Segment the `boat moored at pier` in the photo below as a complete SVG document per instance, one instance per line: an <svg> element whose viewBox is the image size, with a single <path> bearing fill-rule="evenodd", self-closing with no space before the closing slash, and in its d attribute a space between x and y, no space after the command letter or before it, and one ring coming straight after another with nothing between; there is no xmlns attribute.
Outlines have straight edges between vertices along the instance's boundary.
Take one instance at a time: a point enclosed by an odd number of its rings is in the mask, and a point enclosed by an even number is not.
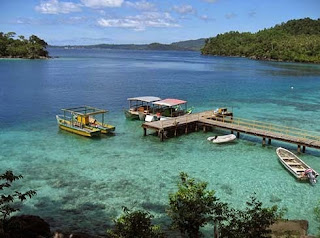
<svg viewBox="0 0 320 238"><path fill-rule="evenodd" d="M317 178L319 174L297 156L290 151L286 149L280 147L278 148L277 148L276 152L279 158L279 160L285 168L299 180L309 180L311 184L315 184L316 182L316 178Z"/></svg>
<svg viewBox="0 0 320 238"><path fill-rule="evenodd" d="M182 100L178 99L167 98L167 99L157 101L152 103L154 105L153 108L153 112L146 121L166 120L168 118L177 117L182 116L187 114L191 114L193 109L191 108L187 109L187 101Z"/></svg>
<svg viewBox="0 0 320 238"><path fill-rule="evenodd" d="M124 111L126 118L129 119L133 120L138 119L143 121L145 120L145 116L153 112L153 104L151 103L161 100L161 98L153 96L142 96L140 97L135 97L126 99L129 101L129 109Z"/></svg>
<svg viewBox="0 0 320 238"><path fill-rule="evenodd" d="M227 135L219 136L208 137L207 140L217 144L231 142L235 140L236 139L236 135L232 134Z"/></svg>

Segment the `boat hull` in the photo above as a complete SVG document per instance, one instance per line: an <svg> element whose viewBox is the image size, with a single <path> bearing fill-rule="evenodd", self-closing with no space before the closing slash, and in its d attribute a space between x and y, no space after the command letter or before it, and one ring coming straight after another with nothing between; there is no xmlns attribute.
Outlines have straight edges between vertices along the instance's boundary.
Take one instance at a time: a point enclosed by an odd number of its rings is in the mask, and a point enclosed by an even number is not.
<svg viewBox="0 0 320 238"><path fill-rule="evenodd" d="M60 129L76 134L83 136L88 137L100 136L101 132L101 130L92 128L81 128L74 125L73 125L72 121L60 118L57 114L56 118Z"/></svg>
<svg viewBox="0 0 320 238"><path fill-rule="evenodd" d="M76 128L67 126L60 124L59 127L60 129L76 134L87 137L91 137L98 136L100 135L100 131L88 132L83 130L79 130Z"/></svg>
<svg viewBox="0 0 320 238"><path fill-rule="evenodd" d="M305 176L305 172L307 169L311 169L311 167L304 162L294 154L291 152L283 148L279 147L276 151L277 154L280 162L296 179L301 180L308 180L308 176ZM313 170L315 174L315 177L318 177L318 173Z"/></svg>
<svg viewBox="0 0 320 238"><path fill-rule="evenodd" d="M113 133L115 130L115 126L104 124L103 126L99 128L101 131L101 133L106 134Z"/></svg>
<svg viewBox="0 0 320 238"><path fill-rule="evenodd" d="M99 122L95 122L98 124L94 125L90 125L86 126L86 128L93 129L99 129L102 134L106 134L113 133L115 130L115 126L114 126L107 124L103 124Z"/></svg>
<svg viewBox="0 0 320 238"><path fill-rule="evenodd" d="M145 113L141 112L138 113L139 119L141 121L145 121L146 115Z"/></svg>
<svg viewBox="0 0 320 238"><path fill-rule="evenodd" d="M139 120L139 114L134 114L130 111L129 110L125 110L124 112L127 119L132 120Z"/></svg>
<svg viewBox="0 0 320 238"><path fill-rule="evenodd" d="M212 137L208 137L207 140L210 141L211 141L216 144L231 142L235 140L236 138L236 136L232 134L223 136Z"/></svg>

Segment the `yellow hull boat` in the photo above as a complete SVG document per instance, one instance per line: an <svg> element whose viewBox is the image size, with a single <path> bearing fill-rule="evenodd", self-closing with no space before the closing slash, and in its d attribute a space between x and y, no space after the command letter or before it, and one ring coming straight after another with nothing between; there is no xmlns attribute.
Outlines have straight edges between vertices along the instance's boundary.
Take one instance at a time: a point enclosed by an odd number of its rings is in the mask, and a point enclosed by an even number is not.
<svg viewBox="0 0 320 238"><path fill-rule="evenodd" d="M100 136L101 132L101 130L99 129L91 128L87 128L85 127L81 128L76 121L72 122L72 120L63 119L58 115L57 114L56 118L60 129L73 133L83 136L89 137Z"/></svg>

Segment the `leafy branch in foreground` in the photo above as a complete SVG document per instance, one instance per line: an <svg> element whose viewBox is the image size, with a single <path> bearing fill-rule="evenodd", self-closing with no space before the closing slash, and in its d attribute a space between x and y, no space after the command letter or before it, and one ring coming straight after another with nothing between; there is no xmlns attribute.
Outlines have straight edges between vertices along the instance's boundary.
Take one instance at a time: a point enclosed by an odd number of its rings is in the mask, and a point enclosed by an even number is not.
<svg viewBox="0 0 320 238"><path fill-rule="evenodd" d="M108 237L115 238L164 238L165 236L163 232L161 231L160 226L152 225L151 219L154 217L150 213L138 210L136 211L130 211L127 207L123 207L124 214L119 217L118 219L114 220L115 225L113 229L107 231Z"/></svg>
<svg viewBox="0 0 320 238"><path fill-rule="evenodd" d="M270 208L263 208L262 203L255 198L255 194L246 202L247 206L245 210L240 210L231 208L225 203L220 202L216 196L214 190L207 190L207 183L190 178L185 172L180 172L180 181L178 184L178 191L169 195L169 209L166 211L172 220L172 227L178 229L182 235L186 235L191 238L201 237L200 228L210 223L214 225L214 237L227 238L245 238L270 237L271 231L269 227L283 216L284 210L278 210L277 205Z"/></svg>
<svg viewBox="0 0 320 238"><path fill-rule="evenodd" d="M207 224L208 222L214 220L212 215L216 209L216 211L220 210L221 214L223 210L219 205L218 200L215 196L215 191L206 190L207 186L207 182L197 181L194 179L189 177L187 173L181 172L180 175L180 181L178 184L178 190L177 193L169 194L169 208L167 212L172 220L172 224L173 228L178 228L181 234L186 234L190 237L201 237L200 228ZM219 221L219 215L216 216L216 221Z"/></svg>
<svg viewBox="0 0 320 238"><path fill-rule="evenodd" d="M10 194L5 194L4 191L5 188L9 188L13 185L12 184L14 181L22 179L24 177L21 175L14 175L12 171L6 171L4 174L0 175L0 193L1 191L0 198L0 226L2 222L3 227L4 226L7 219L12 213L19 211L19 208L15 207L14 204L17 201L23 202L23 201L36 195L36 191L32 190L23 193L18 191L13 192Z"/></svg>
<svg viewBox="0 0 320 238"><path fill-rule="evenodd" d="M269 227L282 217L285 210L278 210L278 207L276 205L269 208L262 208L262 202L258 201L254 196L251 196L249 201L246 202L247 206L245 210L240 210L230 209L226 217L228 219L220 224L220 238L242 238L271 237L271 231Z"/></svg>

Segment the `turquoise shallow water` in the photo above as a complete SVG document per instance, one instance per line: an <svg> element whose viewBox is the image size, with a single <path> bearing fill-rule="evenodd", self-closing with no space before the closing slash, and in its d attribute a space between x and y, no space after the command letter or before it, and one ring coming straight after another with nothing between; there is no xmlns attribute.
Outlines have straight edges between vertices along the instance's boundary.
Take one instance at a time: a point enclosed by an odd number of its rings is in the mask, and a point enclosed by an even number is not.
<svg viewBox="0 0 320 238"><path fill-rule="evenodd" d="M313 187L306 183L297 182L279 163L274 150L280 145L295 151L296 146L274 141L271 146L262 147L260 138L243 135L235 143L226 145L214 145L206 140L209 135L229 133L220 129L207 133L199 132L185 135L160 143L158 138L151 135L144 138L140 121L126 121L122 111L127 105L126 99L133 96L148 95L186 99L189 106L194 106L196 111L212 109L222 106L231 107L237 117L263 121L320 132L319 120L320 114L320 65L262 62L239 58L204 57L194 52L119 51L89 50L51 50L51 54L61 57L49 60L0 60L1 83L0 94L0 172L10 169L24 175L24 181L16 183L18 189L36 189L38 194L22 206L22 212L39 215L46 219L54 229L87 231L102 235L112 223L112 219L120 214L122 206L151 211L155 216L155 221L165 226L169 224L165 211L169 192L175 192L179 171L186 171L190 176L209 182L209 189L214 189L219 198L237 208L242 208L253 193L268 207L275 204L288 209L286 219L308 219L310 226L309 232L316 233L317 224L312 210L320 199L319 183ZM103 136L99 139L88 139L59 130L54 117L61 108L83 104L109 109L108 122L117 126L115 136ZM320 172L319 151L306 148L308 152L299 156L316 170ZM209 227L205 231L209 237Z"/></svg>

